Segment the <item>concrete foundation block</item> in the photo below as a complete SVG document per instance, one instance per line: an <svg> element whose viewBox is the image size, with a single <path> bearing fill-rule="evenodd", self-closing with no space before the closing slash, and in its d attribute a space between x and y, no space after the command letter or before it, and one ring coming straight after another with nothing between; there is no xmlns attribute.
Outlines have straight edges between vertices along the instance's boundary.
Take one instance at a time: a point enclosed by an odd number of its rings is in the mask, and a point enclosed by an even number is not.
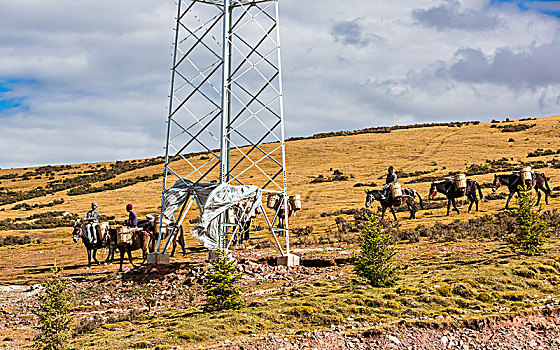
<svg viewBox="0 0 560 350"><path fill-rule="evenodd" d="M159 252L155 252L153 253L149 253L147 256L147 264L150 265L166 265L170 263L169 259L170 259L169 255Z"/></svg>
<svg viewBox="0 0 560 350"><path fill-rule="evenodd" d="M282 266L299 266L300 264L300 257L292 254L286 254L286 255L278 257L277 257L276 261L277 265Z"/></svg>

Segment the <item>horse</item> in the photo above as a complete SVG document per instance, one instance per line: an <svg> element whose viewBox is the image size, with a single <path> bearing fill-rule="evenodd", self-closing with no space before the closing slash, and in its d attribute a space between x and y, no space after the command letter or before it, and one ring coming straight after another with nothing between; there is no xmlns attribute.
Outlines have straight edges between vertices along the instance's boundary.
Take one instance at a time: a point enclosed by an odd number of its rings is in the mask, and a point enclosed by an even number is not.
<svg viewBox="0 0 560 350"><path fill-rule="evenodd" d="M520 197L520 189L524 184L520 173L514 172L513 174L503 175L495 175L492 188L493 192L497 192L497 191L501 185L507 186L509 190L509 195L507 200L505 210L509 209L509 204L512 197L516 192ZM541 191L545 193L545 204L549 204L548 198L551 193L551 190L549 186L547 177L542 173L534 172L532 175L532 179L531 184L535 189L537 196L536 206L538 206L542 196L540 192Z"/></svg>
<svg viewBox="0 0 560 350"><path fill-rule="evenodd" d="M145 263L149 249L150 241L152 238L152 234L148 231L140 229L132 233L132 243L128 244L124 243L118 244L116 246L119 251L120 255L120 266L118 272L122 272L122 266L124 258L124 254L127 253L130 262L135 269L137 267L133 262L131 252L137 250L142 250L143 260L141 264ZM116 236L116 229L110 229L114 231Z"/></svg>
<svg viewBox="0 0 560 350"><path fill-rule="evenodd" d="M186 256L186 251L185 244L183 227L179 226L177 229L177 225L173 221L163 218L162 239L163 243L173 231L177 230L174 235L172 239L173 247L169 257L173 257L177 246L177 241L181 247L182 251L182 256ZM148 220L150 224L148 230L153 233L153 238L150 243L150 250L151 252L155 251L155 242L158 240L160 220L159 215L155 216L147 215Z"/></svg>
<svg viewBox="0 0 560 350"><path fill-rule="evenodd" d="M477 181L468 179L466 188L461 190L456 187L454 181L450 180L446 180L438 182L432 182L430 189L429 198L433 199L438 192L443 194L448 198L447 209L447 215L449 217L451 205L453 205L453 209L460 215L460 212L456 205L455 199L466 195L470 203L468 210L470 214L473 204L476 204L476 211L479 211L479 200L477 197L477 190L481 200L483 197L481 187Z"/></svg>
<svg viewBox="0 0 560 350"><path fill-rule="evenodd" d="M398 220L394 208L397 207L397 208L405 204L406 204L410 212L410 219L414 219L417 217L415 215L418 210L414 201L414 197L417 196L420 200L420 205L423 210L423 203L419 193L412 189L403 189L403 196L399 198L394 199L391 197L387 197L383 196L383 190L366 190L366 201L365 206L370 207L375 200L379 201L382 207L382 220L384 220L386 210L389 208L393 215L396 222Z"/></svg>
<svg viewBox="0 0 560 350"><path fill-rule="evenodd" d="M284 200L278 200L275 205L273 209L277 214L278 220L278 228L283 229L285 229L286 213L286 211L284 205ZM287 218L290 218L294 213L294 216L299 209L295 208L294 207L293 203L288 198L287 203Z"/></svg>
<svg viewBox="0 0 560 350"><path fill-rule="evenodd" d="M116 239L116 235L111 234L108 221L106 222L95 224L95 230L98 237L91 237L87 228L87 224L84 225L78 220L73 227L73 240L76 244L81 237L83 243L86 248L88 256L88 263L87 268L91 268L91 261L93 256L93 261L99 265L102 264L97 260L96 255L98 249L107 248L109 249L108 255L104 263L112 263L114 259L114 255Z"/></svg>

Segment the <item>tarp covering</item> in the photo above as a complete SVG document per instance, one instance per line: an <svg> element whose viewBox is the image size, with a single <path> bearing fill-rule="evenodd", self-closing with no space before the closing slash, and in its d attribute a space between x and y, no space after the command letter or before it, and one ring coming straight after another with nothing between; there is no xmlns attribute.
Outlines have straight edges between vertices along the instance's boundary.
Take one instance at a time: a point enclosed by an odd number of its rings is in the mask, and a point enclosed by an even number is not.
<svg viewBox="0 0 560 350"><path fill-rule="evenodd" d="M212 191L204 204L203 213L199 222L191 231L192 235L200 240L207 249L214 250L219 249L218 241L219 233L218 220L219 216L227 210L245 201L249 201L249 205L245 206L238 206L237 209L241 209L245 212L235 218L246 218L254 216L255 212L262 204L262 190L256 186L234 186L226 184L221 184Z"/></svg>
<svg viewBox="0 0 560 350"><path fill-rule="evenodd" d="M214 250L219 248L218 243L219 232L218 221L219 216L227 210L236 206L236 218L249 218L254 216L255 212L262 204L262 190L256 186L234 186L227 184L205 183L196 183L183 179L178 181L172 186L164 191L162 210L164 216L170 218L177 209L181 207L190 196L194 196L198 203L203 206L203 211L199 223L191 230L191 234L200 240L207 249ZM243 201L245 205L238 205Z"/></svg>
<svg viewBox="0 0 560 350"><path fill-rule="evenodd" d="M177 209L183 205L190 195L197 195L201 204L206 202L206 200L209 195L219 184L215 183L195 183L189 180L183 179L178 181L169 188L164 191L162 210L164 217L170 218Z"/></svg>

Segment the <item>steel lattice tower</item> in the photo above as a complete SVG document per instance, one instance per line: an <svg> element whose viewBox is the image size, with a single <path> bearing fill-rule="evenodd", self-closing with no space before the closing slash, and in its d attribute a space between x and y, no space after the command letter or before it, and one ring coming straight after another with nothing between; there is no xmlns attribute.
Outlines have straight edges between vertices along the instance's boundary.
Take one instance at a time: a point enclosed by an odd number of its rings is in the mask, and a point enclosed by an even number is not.
<svg viewBox="0 0 560 350"><path fill-rule="evenodd" d="M284 131L284 120L278 10L278 0L177 0L177 16L173 57L163 191L179 179L187 179L196 182L207 183L212 182L247 185L255 185L263 189L263 193L275 193L281 196L282 204L276 213L265 215L282 255L289 254L289 234L287 221L284 230L273 228L277 220L279 210L287 208L287 196ZM278 230L286 233L286 245L280 244L277 236ZM176 218L181 222L184 218L184 214Z"/></svg>

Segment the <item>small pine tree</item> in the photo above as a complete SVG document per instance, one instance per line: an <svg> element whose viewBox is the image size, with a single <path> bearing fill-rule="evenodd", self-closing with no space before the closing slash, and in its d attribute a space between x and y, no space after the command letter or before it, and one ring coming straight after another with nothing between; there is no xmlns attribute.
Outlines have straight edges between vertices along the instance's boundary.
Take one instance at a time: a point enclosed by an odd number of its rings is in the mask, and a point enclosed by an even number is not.
<svg viewBox="0 0 560 350"><path fill-rule="evenodd" d="M546 233L548 230L548 224L541 218L542 212L542 207L535 209L536 201L530 189L526 186L520 187L521 195L517 198L516 205L512 214L516 219L519 225L519 229L510 239L510 243L515 250L522 254L529 256L539 255L544 251L542 247L546 240Z"/></svg>
<svg viewBox="0 0 560 350"><path fill-rule="evenodd" d="M239 309L246 305L242 293L242 289L238 285L239 280L241 279L242 275L236 272L236 265L235 260L227 255L224 251L219 251L219 258L211 261L213 268L211 272L206 277L207 280L205 285L206 303L204 307L204 311L213 311Z"/></svg>
<svg viewBox="0 0 560 350"><path fill-rule="evenodd" d="M391 243L392 236L387 233L376 215L372 214L371 216L366 216L367 220L361 231L359 242L360 246L360 252L353 258L355 274L364 279L371 285L375 287L385 287L394 285L398 278L398 274L397 267L390 261L396 254L395 248Z"/></svg>
<svg viewBox="0 0 560 350"><path fill-rule="evenodd" d="M36 313L39 318L38 328L40 332L35 339L34 344L34 348L44 350L61 350L66 348L67 342L71 335L71 328L72 320L69 315L68 311L71 301L68 283L62 279L60 272L60 268L55 267L51 269L52 275L45 283L45 293L40 300L40 307Z"/></svg>

